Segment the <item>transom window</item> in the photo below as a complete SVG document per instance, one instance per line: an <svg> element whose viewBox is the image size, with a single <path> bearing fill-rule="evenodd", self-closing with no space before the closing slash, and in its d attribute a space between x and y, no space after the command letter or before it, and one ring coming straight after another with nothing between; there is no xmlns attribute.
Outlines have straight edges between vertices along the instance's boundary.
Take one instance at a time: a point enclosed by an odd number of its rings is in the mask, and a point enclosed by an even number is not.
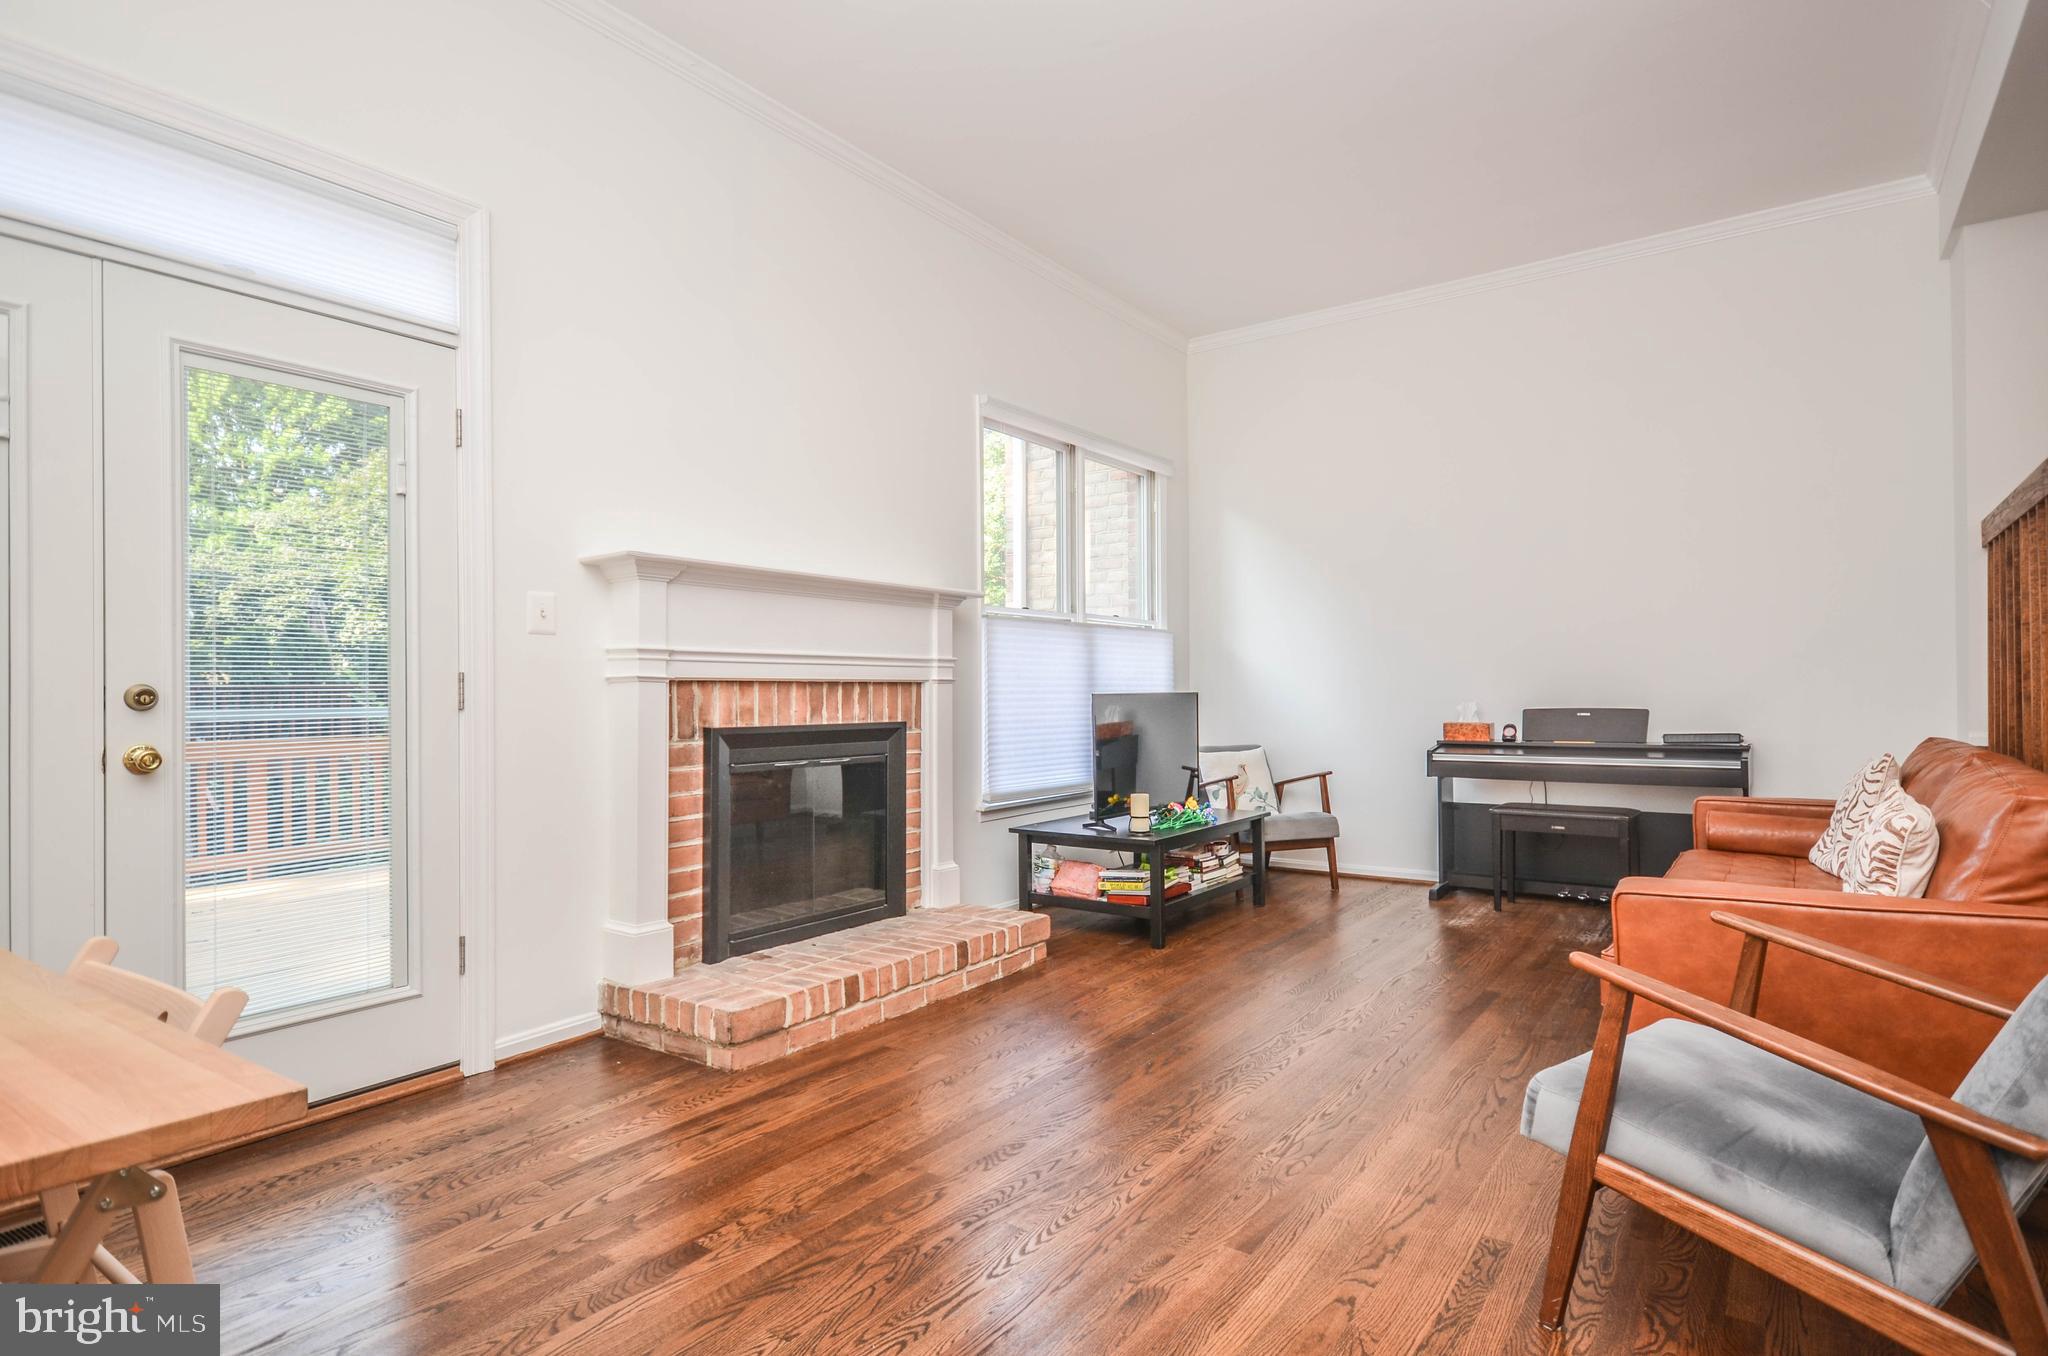
<svg viewBox="0 0 2048 1356"><path fill-rule="evenodd" d="M1100 691L1165 691L1174 688L1173 636L1165 629L1155 580L1157 473L1080 444L1052 437L1008 421L987 420L982 425L981 526L983 605L983 807L991 809L1068 798L1084 793L1092 778L1091 694Z"/></svg>

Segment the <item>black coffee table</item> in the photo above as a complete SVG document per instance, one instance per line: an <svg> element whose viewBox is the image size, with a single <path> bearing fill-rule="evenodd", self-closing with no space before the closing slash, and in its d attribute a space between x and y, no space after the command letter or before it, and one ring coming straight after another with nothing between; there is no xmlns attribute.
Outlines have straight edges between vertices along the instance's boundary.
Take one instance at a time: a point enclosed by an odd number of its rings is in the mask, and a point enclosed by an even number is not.
<svg viewBox="0 0 2048 1356"><path fill-rule="evenodd" d="M1263 813L1225 817L1216 823L1169 831L1140 833L1130 831L1127 817L1111 817L1109 831L1090 830L1081 815L1011 828L1019 848L1019 908L1053 906L1148 921L1152 948L1164 948L1167 918L1202 900L1251 887L1254 906L1263 907L1267 901ZM1083 899L1032 890L1032 864L1037 844L1148 855L1151 875L1148 892L1143 902L1124 903L1101 898ZM1169 850L1235 836L1242 831L1251 837L1250 861L1243 875L1195 889L1168 900L1164 884L1165 855Z"/></svg>

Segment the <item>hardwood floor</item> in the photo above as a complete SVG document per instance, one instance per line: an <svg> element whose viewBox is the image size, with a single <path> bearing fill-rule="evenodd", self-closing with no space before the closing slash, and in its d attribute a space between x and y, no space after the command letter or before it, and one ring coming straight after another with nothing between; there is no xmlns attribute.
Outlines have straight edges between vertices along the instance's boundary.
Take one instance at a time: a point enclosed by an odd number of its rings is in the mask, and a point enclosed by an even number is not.
<svg viewBox="0 0 2048 1356"><path fill-rule="evenodd" d="M1593 988L1563 957L1606 943L1603 909L1530 900L1496 916L1476 893L1429 905L1419 887L1279 875L1266 911L1228 900L1201 907L1159 953L1124 921L1058 914L1048 966L745 1075L726 1075L600 1040L178 1169L201 1278L222 1284L225 1351L410 1353L1100 1352L1863 1353L1899 1350L1748 1267L1602 1192L1566 1333L1541 1333L1534 1314L1560 1160L1516 1133L1524 1085L1533 1071L1588 1047L1596 1018Z"/></svg>

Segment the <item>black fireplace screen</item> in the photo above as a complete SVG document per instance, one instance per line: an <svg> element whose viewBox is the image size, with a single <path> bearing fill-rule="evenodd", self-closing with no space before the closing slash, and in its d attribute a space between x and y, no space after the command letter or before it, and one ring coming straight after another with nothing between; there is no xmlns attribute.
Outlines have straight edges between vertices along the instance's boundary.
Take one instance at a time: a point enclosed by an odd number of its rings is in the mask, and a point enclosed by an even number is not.
<svg viewBox="0 0 2048 1356"><path fill-rule="evenodd" d="M902 723L706 730L707 769L705 955L709 962L905 912L907 799L904 727Z"/></svg>

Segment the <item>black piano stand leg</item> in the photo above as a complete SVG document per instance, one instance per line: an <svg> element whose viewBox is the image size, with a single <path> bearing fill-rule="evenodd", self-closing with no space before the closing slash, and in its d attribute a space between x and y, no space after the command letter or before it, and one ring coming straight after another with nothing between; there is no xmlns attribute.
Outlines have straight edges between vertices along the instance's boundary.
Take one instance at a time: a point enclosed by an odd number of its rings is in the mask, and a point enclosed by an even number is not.
<svg viewBox="0 0 2048 1356"><path fill-rule="evenodd" d="M1503 872L1507 865L1504 844L1504 835L1497 823L1493 835L1494 876L1492 910L1499 913L1502 909L1503 883Z"/></svg>

